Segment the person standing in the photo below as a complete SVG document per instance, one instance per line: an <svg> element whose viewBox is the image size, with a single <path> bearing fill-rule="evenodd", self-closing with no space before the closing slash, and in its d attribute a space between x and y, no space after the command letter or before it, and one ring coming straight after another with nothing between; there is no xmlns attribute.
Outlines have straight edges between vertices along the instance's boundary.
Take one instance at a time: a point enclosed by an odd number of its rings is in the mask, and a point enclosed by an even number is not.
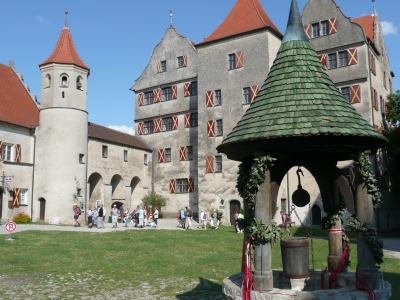
<svg viewBox="0 0 400 300"><path fill-rule="evenodd" d="M128 227L129 217L129 208L128 208L124 211L125 221L125 227Z"/></svg>
<svg viewBox="0 0 400 300"><path fill-rule="evenodd" d="M78 227L80 227L80 223L78 221L79 215L80 217L81 212L80 208L79 208L76 203L74 206L74 217L75 225L73 226Z"/></svg>
<svg viewBox="0 0 400 300"><path fill-rule="evenodd" d="M157 227L157 223L159 216L159 212L156 206L155 209L153 216L154 221L155 225L155 227Z"/></svg>
<svg viewBox="0 0 400 300"><path fill-rule="evenodd" d="M112 222L112 226L113 228L117 228L118 220L118 208L117 210L116 204L114 204L112 209L111 210Z"/></svg>
<svg viewBox="0 0 400 300"><path fill-rule="evenodd" d="M187 230L192 230L192 226L191 222L192 218L192 210L191 212L190 207L187 207L186 213L186 217L188 225L187 226Z"/></svg>
<svg viewBox="0 0 400 300"><path fill-rule="evenodd" d="M185 229L186 223L186 213L183 207L181 209L181 225L183 229Z"/></svg>
<svg viewBox="0 0 400 300"><path fill-rule="evenodd" d="M92 226L96 226L97 227L98 214L98 210L95 206L92 211L93 211L92 224Z"/></svg>
<svg viewBox="0 0 400 300"><path fill-rule="evenodd" d="M89 206L89 208L87 212L88 222L88 227L91 228L92 228L93 220L93 212L91 208L91 206Z"/></svg>
<svg viewBox="0 0 400 300"><path fill-rule="evenodd" d="M207 214L203 211L205 210L201 210L201 212L200 219L202 223L202 228L204 225L204 229L207 229Z"/></svg>
<svg viewBox="0 0 400 300"><path fill-rule="evenodd" d="M181 225L181 211L182 210L178 209L178 217L177 215L178 219L178 225L175 227L179 228Z"/></svg>
<svg viewBox="0 0 400 300"><path fill-rule="evenodd" d="M142 208L143 212L143 226L147 226L148 225L147 220L147 208L145 207Z"/></svg>
<svg viewBox="0 0 400 300"><path fill-rule="evenodd" d="M105 228L104 223L105 209L103 208L103 204L101 204L99 210L98 210L97 227L98 229L103 228L103 229ZM100 224L102 224L101 228L100 225Z"/></svg>
<svg viewBox="0 0 400 300"><path fill-rule="evenodd" d="M240 229L239 231L239 223L238 225L239 221L239 216L240 212L238 211L237 211L234 216L235 222L235 227L236 233L239 233Z"/></svg>
<svg viewBox="0 0 400 300"><path fill-rule="evenodd" d="M291 235L291 233L288 227L289 217L287 214L282 211L281 211L282 227L282 232L281 230L282 234L283 234L285 230L287 230L289 234L290 237Z"/></svg>
<svg viewBox="0 0 400 300"><path fill-rule="evenodd" d="M142 208L143 207L140 207L138 212L139 218L139 228L143 228L144 211Z"/></svg>
<svg viewBox="0 0 400 300"><path fill-rule="evenodd" d="M218 228L218 222L217 218L218 220L218 215L216 211L216 209L214 209L212 217L213 217L213 222L215 230L219 229Z"/></svg>
<svg viewBox="0 0 400 300"><path fill-rule="evenodd" d="M119 211L120 216L121 220L121 225L124 221L124 215L123 217L125 209L123 204L122 204Z"/></svg>

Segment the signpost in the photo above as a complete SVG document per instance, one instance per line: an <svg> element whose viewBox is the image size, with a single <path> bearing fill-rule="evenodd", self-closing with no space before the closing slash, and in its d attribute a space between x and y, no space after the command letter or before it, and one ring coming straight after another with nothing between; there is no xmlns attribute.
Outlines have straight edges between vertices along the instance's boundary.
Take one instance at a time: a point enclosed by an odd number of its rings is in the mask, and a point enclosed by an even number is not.
<svg viewBox="0 0 400 300"><path fill-rule="evenodd" d="M15 240L12 237L12 232L14 232L16 230L17 226L15 222L10 221L5 224L5 230L10 233L9 239L8 237L6 240Z"/></svg>

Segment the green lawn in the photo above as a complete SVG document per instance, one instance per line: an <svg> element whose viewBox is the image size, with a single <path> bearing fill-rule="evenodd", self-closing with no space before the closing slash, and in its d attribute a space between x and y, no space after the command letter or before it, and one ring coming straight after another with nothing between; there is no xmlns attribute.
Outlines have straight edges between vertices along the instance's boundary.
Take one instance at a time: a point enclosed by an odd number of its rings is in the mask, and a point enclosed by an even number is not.
<svg viewBox="0 0 400 300"><path fill-rule="evenodd" d="M26 299L28 294L30 299L73 299L94 299L101 295L106 299L120 298L120 289L131 299L142 297L152 299L224 299L221 290L221 282L227 276L240 272L242 234L235 234L233 227L220 227L219 230L195 230L191 231L165 230L134 230L113 232L100 234L96 232L91 233L44 231L27 231L13 234L15 241L6 241L4 234L0 239L0 299ZM400 295L400 260L386 258L383 267L385 279L393 284L393 295ZM322 231L314 231L318 238L314 239L315 269L324 269L326 265L327 249L326 233ZM273 245L273 268L281 268L281 258L279 244ZM353 264L350 270L354 271L356 263L356 247L353 243L351 259ZM301 229L292 228L294 235L302 236Z"/></svg>

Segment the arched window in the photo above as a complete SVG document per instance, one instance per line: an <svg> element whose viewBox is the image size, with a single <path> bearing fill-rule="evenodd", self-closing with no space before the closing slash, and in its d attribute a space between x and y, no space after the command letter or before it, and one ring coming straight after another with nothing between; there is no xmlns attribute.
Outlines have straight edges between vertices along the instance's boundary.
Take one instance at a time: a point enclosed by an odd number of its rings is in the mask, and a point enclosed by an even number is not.
<svg viewBox="0 0 400 300"><path fill-rule="evenodd" d="M62 74L60 78L60 86L63 87L68 87L68 75L64 74Z"/></svg>
<svg viewBox="0 0 400 300"><path fill-rule="evenodd" d="M80 76L78 76L76 82L76 87L78 90L82 90L83 85L82 82L83 82L83 78Z"/></svg>
<svg viewBox="0 0 400 300"><path fill-rule="evenodd" d="M45 77L45 88L49 88L51 85L51 77L48 73Z"/></svg>

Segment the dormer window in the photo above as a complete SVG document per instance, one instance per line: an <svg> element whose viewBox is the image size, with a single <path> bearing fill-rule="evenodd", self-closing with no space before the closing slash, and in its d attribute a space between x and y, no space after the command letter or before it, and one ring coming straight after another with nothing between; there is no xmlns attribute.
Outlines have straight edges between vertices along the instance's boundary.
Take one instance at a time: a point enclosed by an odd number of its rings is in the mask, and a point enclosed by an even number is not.
<svg viewBox="0 0 400 300"><path fill-rule="evenodd" d="M81 90L82 90L82 85L83 87L82 81L82 77L80 76L77 77L76 85L76 89Z"/></svg>
<svg viewBox="0 0 400 300"><path fill-rule="evenodd" d="M66 74L62 74L64 75L61 75L61 81L60 83L61 87L68 87L68 76Z"/></svg>
<svg viewBox="0 0 400 300"><path fill-rule="evenodd" d="M45 77L45 88L49 88L51 85L51 77L48 73Z"/></svg>

